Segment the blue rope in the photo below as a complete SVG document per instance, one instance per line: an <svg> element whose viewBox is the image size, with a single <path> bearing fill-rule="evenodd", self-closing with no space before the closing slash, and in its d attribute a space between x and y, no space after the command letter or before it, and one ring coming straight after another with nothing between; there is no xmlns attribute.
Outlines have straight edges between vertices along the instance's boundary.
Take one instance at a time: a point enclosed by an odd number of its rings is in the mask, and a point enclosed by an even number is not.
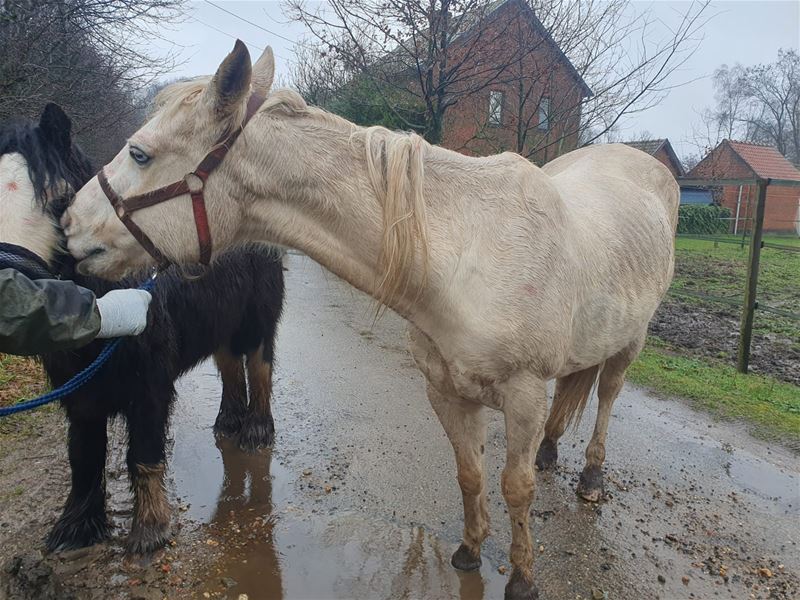
<svg viewBox="0 0 800 600"><path fill-rule="evenodd" d="M7 407L0 407L0 417L9 416L21 412L34 409L40 406L53 402L71 394L87 383L102 367L109 359L124 338L117 338L108 341L95 359L85 368L60 387L37 398ZM152 277L141 284L138 289L152 291L155 284L155 277Z"/></svg>

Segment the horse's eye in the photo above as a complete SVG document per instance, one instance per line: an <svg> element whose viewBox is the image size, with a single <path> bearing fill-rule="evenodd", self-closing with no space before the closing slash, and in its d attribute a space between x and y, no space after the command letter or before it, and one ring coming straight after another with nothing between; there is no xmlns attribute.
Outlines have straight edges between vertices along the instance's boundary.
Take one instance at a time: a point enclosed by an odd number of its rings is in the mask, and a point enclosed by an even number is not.
<svg viewBox="0 0 800 600"><path fill-rule="evenodd" d="M131 146L129 150L129 153L132 159L140 165L146 165L150 160L150 156L137 147Z"/></svg>

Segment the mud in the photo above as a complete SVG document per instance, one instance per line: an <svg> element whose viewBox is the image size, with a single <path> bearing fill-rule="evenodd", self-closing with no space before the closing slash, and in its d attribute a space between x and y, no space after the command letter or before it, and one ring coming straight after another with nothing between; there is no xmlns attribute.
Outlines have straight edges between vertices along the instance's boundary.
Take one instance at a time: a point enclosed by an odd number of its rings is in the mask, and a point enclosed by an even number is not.
<svg viewBox="0 0 800 600"><path fill-rule="evenodd" d="M498 485L504 452L502 420L493 417L486 451L492 536L485 542L480 572L458 573L448 563L460 540L462 522L460 498L450 446L424 395L423 382L406 350L403 324L391 313L372 327L373 306L368 300L305 258L289 255L287 312L279 334L273 402L277 438L273 449L247 456L225 440L216 442L211 431L221 388L212 362L183 378L172 427L173 443L168 475L173 509L173 544L146 560L130 561L121 554L131 509L124 469L124 431L118 424L113 428L109 475L109 508L116 528L109 543L72 553L43 556L43 536L56 518L67 489L64 431L59 414L42 414L32 439L15 441L0 454L0 596L19 598L249 598L500 598L507 579L508 519ZM751 439L740 426L714 421L677 401L659 399L628 385L618 400L610 424L605 483L607 498L596 506L581 501L575 493L592 422L590 409L579 428L562 439L557 470L539 474L532 523L536 549L535 575L542 599L795 598L800 594L799 510L800 480L796 454Z"/></svg>
<svg viewBox="0 0 800 600"><path fill-rule="evenodd" d="M736 365L741 315L729 307L713 308L667 297L658 310L650 324L649 333L665 341L685 353L700 357L708 357ZM800 340L772 333L764 334L755 331L751 344L750 371L770 376L800 386Z"/></svg>

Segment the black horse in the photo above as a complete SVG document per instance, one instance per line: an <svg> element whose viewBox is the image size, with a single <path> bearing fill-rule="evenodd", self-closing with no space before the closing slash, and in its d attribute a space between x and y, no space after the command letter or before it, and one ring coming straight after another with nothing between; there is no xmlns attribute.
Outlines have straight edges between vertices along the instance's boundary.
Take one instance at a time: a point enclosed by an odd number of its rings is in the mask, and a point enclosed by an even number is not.
<svg viewBox="0 0 800 600"><path fill-rule="evenodd" d="M63 401L69 423L68 449L73 483L62 514L46 539L47 547L53 551L87 546L103 540L110 533L105 504L105 468L108 418L121 414L128 429L127 465L134 498L134 512L126 549L132 553L147 553L167 543L171 511L164 490L165 451L170 413L175 397L174 380L212 354L221 373L223 386L220 410L214 426L215 433L237 437L239 446L248 451L273 444L274 426L270 408L271 376L276 328L281 314L284 292L283 272L280 252L266 246L250 245L225 253L206 271L168 269L158 276L144 334L123 341L111 359L89 383ZM14 152L26 161L39 214L56 226L73 193L93 175L92 166L71 138L71 122L58 106L48 105L38 125L29 122L0 128L0 156ZM99 340L79 350L49 354L41 357L52 384L57 387L91 362L103 347ZM55 276L70 278L101 295L114 288L135 286L141 277L115 284L76 275L72 258L55 248L47 258ZM0 219L3 215L3 203L0 199Z"/></svg>

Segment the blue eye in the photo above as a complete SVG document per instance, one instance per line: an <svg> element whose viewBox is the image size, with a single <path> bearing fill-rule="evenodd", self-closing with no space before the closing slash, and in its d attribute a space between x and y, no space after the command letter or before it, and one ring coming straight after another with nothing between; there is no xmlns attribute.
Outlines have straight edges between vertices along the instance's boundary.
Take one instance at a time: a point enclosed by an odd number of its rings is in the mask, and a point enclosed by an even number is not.
<svg viewBox="0 0 800 600"><path fill-rule="evenodd" d="M150 160L150 156L137 147L131 146L129 150L130 157L138 164L143 165L147 164Z"/></svg>

